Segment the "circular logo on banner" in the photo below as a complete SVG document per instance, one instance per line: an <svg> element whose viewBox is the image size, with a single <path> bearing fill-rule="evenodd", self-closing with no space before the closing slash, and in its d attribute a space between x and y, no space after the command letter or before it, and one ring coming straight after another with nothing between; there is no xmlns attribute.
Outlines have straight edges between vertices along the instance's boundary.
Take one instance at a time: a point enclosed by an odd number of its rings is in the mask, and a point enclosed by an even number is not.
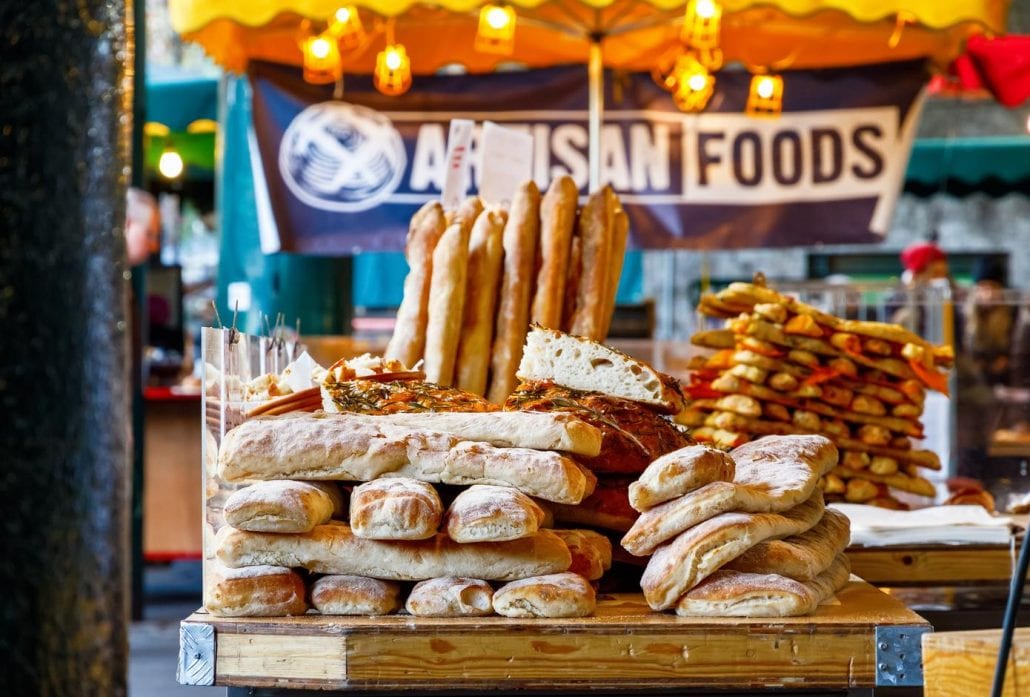
<svg viewBox="0 0 1030 697"><path fill-rule="evenodd" d="M322 102L308 107L295 117L283 134L279 151L279 168L284 181L291 192L307 205L324 210L343 212L356 212L373 208L396 190L404 173L407 161L402 138L386 115L365 107L341 102Z"/></svg>

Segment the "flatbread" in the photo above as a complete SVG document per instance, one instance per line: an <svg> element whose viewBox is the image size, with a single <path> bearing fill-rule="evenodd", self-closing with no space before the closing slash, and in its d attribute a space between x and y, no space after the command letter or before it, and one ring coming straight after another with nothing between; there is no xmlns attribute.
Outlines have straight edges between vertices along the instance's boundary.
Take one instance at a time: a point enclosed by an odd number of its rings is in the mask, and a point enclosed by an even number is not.
<svg viewBox="0 0 1030 697"><path fill-rule="evenodd" d="M760 543L726 565L724 569L757 574L776 574L803 581L812 580L828 568L834 560L848 546L850 539L850 521L846 516L832 509L827 509L817 525L805 533L780 540L772 540Z"/></svg>

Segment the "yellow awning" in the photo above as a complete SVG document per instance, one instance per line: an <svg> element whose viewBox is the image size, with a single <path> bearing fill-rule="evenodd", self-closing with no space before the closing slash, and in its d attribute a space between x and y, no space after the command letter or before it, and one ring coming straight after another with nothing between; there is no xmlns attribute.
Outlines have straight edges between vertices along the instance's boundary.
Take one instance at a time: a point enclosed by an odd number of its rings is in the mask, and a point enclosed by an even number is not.
<svg viewBox="0 0 1030 697"><path fill-rule="evenodd" d="M387 18L393 18L396 39L407 47L415 73L427 74L457 62L472 71L487 71L504 61L516 61L530 67L586 62L592 34L604 35L604 62L608 67L650 71L662 56L679 45L679 22L685 0L511 0L519 15L514 54L510 58L480 53L473 49L477 9L485 0L437 0L431 6L408 0L217 0L169 0L172 23L185 39L199 42L216 61L231 70L242 70L251 59L299 65L298 28L302 19L322 22L344 3L361 7L363 22L370 31L366 46L343 56L346 72L371 73L376 53L384 47ZM944 65L961 51L966 38L974 33L1003 33L1009 4L1007 0L724 0L721 45L727 61L739 61L753 69L773 69L833 67L928 57Z"/></svg>

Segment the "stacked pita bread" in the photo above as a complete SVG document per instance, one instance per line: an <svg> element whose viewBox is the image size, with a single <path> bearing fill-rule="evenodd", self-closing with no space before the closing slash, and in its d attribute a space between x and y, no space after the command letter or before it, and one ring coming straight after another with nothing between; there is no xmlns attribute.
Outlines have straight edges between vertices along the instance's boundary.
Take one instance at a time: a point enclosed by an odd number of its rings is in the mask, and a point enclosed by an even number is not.
<svg viewBox="0 0 1030 697"><path fill-rule="evenodd" d="M514 616L569 617L593 613L595 602L593 583L611 566L611 546L607 539L590 531L549 530L548 503L578 504L593 491L597 478L571 458L597 456L602 436L596 428L567 414L489 411L480 413L430 412L379 414L304 412L252 418L228 432L220 445L217 467L222 481L245 486L230 495L224 508L226 526L218 533L214 565L205 585L206 609L217 615L280 615L306 612L304 573L317 575L308 595L317 610L327 614L387 614L404 607L413 615L474 616L496 613ZM405 582L419 582L404 605ZM349 488L349 507L339 485ZM495 602L492 582L500 586Z"/></svg>
<svg viewBox="0 0 1030 697"><path fill-rule="evenodd" d="M717 351L713 356L696 360L688 392L693 400L683 417L695 439L730 448L762 435L816 433L832 439L841 451L838 467L826 475L823 485L828 499L896 507L900 505L889 493L889 488L929 497L935 494L933 485L920 475L920 468L941 469L937 454L914 447L913 441L923 437L922 413L927 389L947 391L947 375L938 370L952 365L951 347L934 346L897 325L839 319L758 284L734 283L721 292L703 296L699 309L711 316L727 318L727 329L698 332L692 342Z"/></svg>
<svg viewBox="0 0 1030 697"><path fill-rule="evenodd" d="M680 615L776 617L806 614L844 586L850 571L843 553L851 534L847 518L826 508L817 483L836 464L838 453L832 442L820 435L769 436L741 446L728 454L706 446L692 446L657 459L631 487L630 501L642 514L621 542L629 553L650 558L640 583L646 600L655 611L675 608Z"/></svg>
<svg viewBox="0 0 1030 697"><path fill-rule="evenodd" d="M438 201L427 202L412 218L405 249L409 269L393 335L384 356L411 368L422 361L428 381L443 386L454 386L501 404L516 387L516 373L530 321L595 339L604 339L610 324L629 231L629 218L609 185L590 195L580 210L578 188L570 176L560 176L542 193L532 180L516 189L509 207L485 207L478 197L469 198L455 211L445 211Z"/></svg>

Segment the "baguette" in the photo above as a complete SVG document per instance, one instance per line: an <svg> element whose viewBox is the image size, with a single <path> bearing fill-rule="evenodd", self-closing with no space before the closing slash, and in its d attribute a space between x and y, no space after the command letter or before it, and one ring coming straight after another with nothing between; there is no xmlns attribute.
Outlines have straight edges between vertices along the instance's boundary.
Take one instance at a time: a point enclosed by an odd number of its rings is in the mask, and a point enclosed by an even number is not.
<svg viewBox="0 0 1030 697"><path fill-rule="evenodd" d="M470 227L462 222L457 222L447 228L441 237L433 254L433 265L429 296L429 304L424 359L424 371L428 382L450 387L453 381L455 361L461 329L467 282Z"/></svg>
<svg viewBox="0 0 1030 697"><path fill-rule="evenodd" d="M446 227L458 223L456 224L466 225L471 229L475 222L484 210L483 200L477 195L467 197L462 202L457 209L445 212Z"/></svg>
<svg viewBox="0 0 1030 697"><path fill-rule="evenodd" d="M540 209L540 233L539 266L532 306L531 321L542 326L557 329L561 328L563 304L573 232L576 224L576 214L578 199L578 189L573 179L566 175L554 179L542 199Z"/></svg>
<svg viewBox="0 0 1030 697"><path fill-rule="evenodd" d="M611 271L614 225L612 218L613 210L610 200L615 195L608 185L603 189L590 195L579 217L579 228L582 241L582 253L581 272L576 295L576 304L570 328L570 334L595 340L603 339L604 322L603 317L607 304L608 290L608 278Z"/></svg>
<svg viewBox="0 0 1030 697"><path fill-rule="evenodd" d="M577 223L570 245L569 261L564 296L562 300L562 317L560 329L565 332L571 331L571 327L576 307L576 299L579 285L582 274L582 258L583 240Z"/></svg>
<svg viewBox="0 0 1030 697"><path fill-rule="evenodd" d="M540 223L539 215L540 193L535 183L529 180L516 191L503 235L504 262L496 322L495 338L492 348L490 386L487 399L496 404L501 404L516 387L515 373L518 367L526 334L528 330L536 247Z"/></svg>
<svg viewBox="0 0 1030 697"><path fill-rule="evenodd" d="M402 300L397 313L395 328L384 354L385 359L397 360L409 368L415 365L423 356L428 315L428 307L433 253L439 239L446 227L444 212L439 202L432 201L425 204L411 219L406 245L405 254L410 269L405 279Z"/></svg>
<svg viewBox="0 0 1030 697"><path fill-rule="evenodd" d="M225 534L220 533L216 557L228 567L245 567L271 563L275 559L275 565L305 568L315 573L357 575L386 580L417 581L453 575L490 580L507 581L564 571L571 565L571 556L565 543L552 532L543 530L531 537L507 542L458 544L441 533L425 541L376 541L356 537L348 525L337 523L317 527L309 533L294 535L243 532L227 528Z"/></svg>
<svg viewBox="0 0 1030 697"><path fill-rule="evenodd" d="M601 316L602 326L601 338L607 337L615 311L618 289L623 267L628 240L629 228L629 218L616 196L613 195L610 200L614 208L611 215L613 228L612 241L612 250L609 271L607 278L607 295L605 299L605 305Z"/></svg>
<svg viewBox="0 0 1030 697"><path fill-rule="evenodd" d="M471 234L468 265L468 277L464 313L458 350L456 370L457 374L456 383L459 388L480 395L485 395L487 389L491 347L493 339L497 299L503 258L503 232L508 215L503 209L491 209L483 212L476 221Z"/></svg>

